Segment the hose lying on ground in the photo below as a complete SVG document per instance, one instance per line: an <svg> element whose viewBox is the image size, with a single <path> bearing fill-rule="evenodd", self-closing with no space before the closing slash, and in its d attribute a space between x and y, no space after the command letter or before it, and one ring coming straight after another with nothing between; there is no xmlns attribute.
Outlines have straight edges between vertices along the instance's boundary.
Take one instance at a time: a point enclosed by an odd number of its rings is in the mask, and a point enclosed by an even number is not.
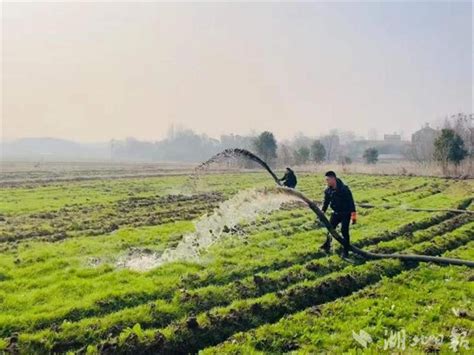
<svg viewBox="0 0 474 355"><path fill-rule="evenodd" d="M355 253L369 259L397 258L401 260L412 261L433 262L441 264L460 265L465 265L470 267L474 267L474 262L470 261L457 259L411 254L381 254L369 252L354 246L355 245L350 245L351 250ZM343 245L343 239L331 225L324 214L315 203L299 192L295 190L283 187L276 187L277 190L289 195L296 197L306 203L309 208L313 211L325 226L330 234L340 243Z"/></svg>
<svg viewBox="0 0 474 355"><path fill-rule="evenodd" d="M293 189L287 188L282 186L278 178L265 161L264 161L254 154L244 149L227 149L200 165L197 169L201 169L214 162L216 162L223 158L236 157L243 157L255 162L264 168L272 177L278 186L276 191L290 195L302 201L313 211L329 232L341 245L345 245L343 239L330 223L323 212L319 208L316 203L308 198L300 192ZM382 254L365 251L351 244L350 249L355 253L367 259L375 259L394 258L406 261L419 262L431 262L439 264L457 265L461 265L470 267L474 267L474 261L432 256L411 254Z"/></svg>

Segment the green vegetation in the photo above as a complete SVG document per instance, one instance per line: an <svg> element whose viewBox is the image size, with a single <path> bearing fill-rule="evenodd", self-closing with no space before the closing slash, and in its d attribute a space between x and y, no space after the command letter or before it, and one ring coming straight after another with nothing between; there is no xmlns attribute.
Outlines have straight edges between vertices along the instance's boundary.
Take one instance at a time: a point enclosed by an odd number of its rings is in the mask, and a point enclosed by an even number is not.
<svg viewBox="0 0 474 355"><path fill-rule="evenodd" d="M405 330L410 337L437 334L445 336L443 344L416 344L415 351L440 350L449 352L449 340L452 330L468 330L467 339L472 341L473 271L465 267L406 264L396 260L367 261L356 258L352 264L335 255L327 256L318 249L326 235L309 210L297 203L287 203L279 210L252 221L242 221L237 228L227 231L221 241L210 248L199 263L172 262L145 272L133 271L120 266L119 260L136 250L154 254L176 246L185 234L194 232L193 222L239 191L252 187L272 186L271 180L263 173L204 175L193 185L183 176L56 182L4 188L0 193L0 349L18 350L23 353L73 352L138 353L142 352L161 353L194 352L205 349L204 353L281 353L297 350L302 352L383 351L385 332ZM371 204L376 208L358 208L359 221L351 230L352 243L368 250L380 252L410 252L473 259L474 215L443 212L410 211L405 207L448 208L472 208L474 184L471 180L450 180L429 178L350 175L342 178L351 188L357 202ZM318 201L324 187L321 176L300 174L298 189ZM372 338L366 349L353 339L352 331L366 330Z"/></svg>
<svg viewBox="0 0 474 355"><path fill-rule="evenodd" d="M311 155L314 162L319 163L323 162L326 156L326 150L324 146L321 142L320 140L316 140L312 143L311 148Z"/></svg>
<svg viewBox="0 0 474 355"><path fill-rule="evenodd" d="M385 349L387 353L401 351L411 353L429 353L433 352L452 353L459 352L467 354L472 353L472 334L464 340L471 340L470 351L463 344L451 343L453 328L459 333L472 333L473 322L472 315L472 301L474 299L473 272L467 268L443 267L432 265L422 265L415 269L403 273L393 278L385 278L380 282L351 295L323 305L311 307L304 311L283 319L271 325L266 325L245 333L239 333L218 347L207 349L204 354L239 353L262 353L266 352L279 353L297 349L303 353L326 352L354 352L358 349L367 353L380 353ZM445 255L473 260L474 243L470 241L467 245ZM365 346L354 339L353 332L360 334L361 329L371 336L371 342Z"/></svg>
<svg viewBox="0 0 474 355"><path fill-rule="evenodd" d="M366 163L369 164L376 164L378 160L378 150L375 148L368 148L364 151L363 156L363 157Z"/></svg>
<svg viewBox="0 0 474 355"><path fill-rule="evenodd" d="M304 146L302 146L296 150L294 154L295 162L298 165L304 165L309 161L311 152L310 149Z"/></svg>
<svg viewBox="0 0 474 355"><path fill-rule="evenodd" d="M272 132L264 131L256 138L254 142L254 146L258 155L262 157L264 161L270 162L277 158L277 142Z"/></svg>
<svg viewBox="0 0 474 355"><path fill-rule="evenodd" d="M434 158L439 162L443 169L443 171L446 171L449 163L453 163L457 167L465 157L468 156L468 152L465 148L463 139L452 129L442 129L440 135L434 142Z"/></svg>

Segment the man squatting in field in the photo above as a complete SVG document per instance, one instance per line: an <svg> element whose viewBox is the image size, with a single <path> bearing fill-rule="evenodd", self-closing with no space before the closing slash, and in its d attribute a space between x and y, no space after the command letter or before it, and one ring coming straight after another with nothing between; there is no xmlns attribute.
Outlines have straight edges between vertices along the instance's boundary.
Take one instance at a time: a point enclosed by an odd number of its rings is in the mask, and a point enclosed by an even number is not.
<svg viewBox="0 0 474 355"><path fill-rule="evenodd" d="M285 175L279 180L285 183L283 185L290 188L295 188L296 184L297 184L297 180L296 176L294 172L291 168L287 167L286 170Z"/></svg>
<svg viewBox="0 0 474 355"><path fill-rule="evenodd" d="M342 180L337 177L334 171L328 171L325 175L326 177L327 187L324 192L324 201L322 211L325 213L329 205L333 211L329 221L333 228L336 228L339 223L341 223L341 231L344 241L344 250L341 256L343 257L347 257L350 249L350 239L349 230L350 222L355 225L357 217L355 205L351 191L348 186L343 183ZM326 253L330 252L332 236L328 233L326 241L321 247Z"/></svg>

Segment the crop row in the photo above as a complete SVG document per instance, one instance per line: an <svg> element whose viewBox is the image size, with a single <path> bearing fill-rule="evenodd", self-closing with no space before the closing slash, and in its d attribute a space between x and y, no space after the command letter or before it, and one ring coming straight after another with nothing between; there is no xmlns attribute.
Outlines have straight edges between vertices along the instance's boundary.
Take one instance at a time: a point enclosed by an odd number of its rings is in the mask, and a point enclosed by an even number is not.
<svg viewBox="0 0 474 355"><path fill-rule="evenodd" d="M351 295L326 304L307 308L300 312L284 318L273 324L267 324L252 330L236 334L217 346L206 349L202 354L232 354L243 353L262 354L266 353L279 354L295 351L299 353L337 353L361 351L365 353L393 353L398 343L393 343L391 348L384 350L387 345L387 333L404 335L406 349L402 353L452 353L457 352L451 346L456 344L451 343L452 330L456 328L460 332L466 331L465 340L470 343L458 344L458 353L473 353L468 347L472 344L472 302L474 298L474 289L472 285L474 274L472 269L455 266L442 266L430 264L421 264L415 269L404 272L393 278L387 278L373 285ZM442 256L472 260L474 256L474 242L472 241ZM367 349L363 350L364 345L357 342L353 335L363 329L372 337Z"/></svg>
<svg viewBox="0 0 474 355"><path fill-rule="evenodd" d="M159 195L130 197L105 204L101 203L91 204L79 204L63 207L55 211L47 211L24 214L2 215L0 223L0 242L13 242L26 239L35 238L52 241L64 239L76 235L99 235L109 233L123 226L130 226L135 227L161 224L176 221L193 219L215 208L217 203L223 200L222 193L212 192L193 196L175 195L159 196ZM432 195L434 190L439 191L447 186L440 181L431 184L423 183L390 193L392 197L398 195L418 191L415 197L410 195L410 199L417 199ZM364 192L364 197L373 195L376 200L384 190L371 187L371 191L364 191L368 188L366 183L358 182L361 186L360 192ZM314 187L308 190L314 191Z"/></svg>
<svg viewBox="0 0 474 355"><path fill-rule="evenodd" d="M13 332L23 329L39 329L49 326L53 328L60 326L62 321L76 321L87 317L100 316L123 309L126 313L129 307L134 307L157 299L169 300L176 297L176 290L180 288L190 289L210 285L214 286L257 273L277 270L283 268L291 268L292 265L306 262L321 255L318 251L313 251L314 245L308 237L303 234L302 238L291 237L294 246L285 253L279 253L281 257L266 258L259 262L236 264L231 263L231 267L222 268L222 266L208 267L201 272L195 273L186 273L181 277L181 282L169 284L161 282L153 292L148 292L138 289L106 296L103 300L97 299L92 303L83 307L76 306L65 312L49 312L47 317L39 313L33 317L26 313L19 316L15 316L15 320L4 317L1 328L3 336L7 336ZM355 244L361 247L385 240L389 240L401 235L409 235L418 229L435 225L452 216L451 212L431 216L403 226L393 232L384 232L381 236L359 239L355 238ZM369 215L376 220L386 214L386 210ZM235 253L240 255L248 249L248 245L238 250L231 250L231 254ZM404 215L396 215L401 221L393 220L393 225L399 224L403 219ZM233 257L222 255L227 264ZM117 325L116 331L120 330L123 326ZM429 215L420 213L414 215L419 216ZM294 216L294 211L287 216ZM279 233L274 232L276 237Z"/></svg>
<svg viewBox="0 0 474 355"><path fill-rule="evenodd" d="M163 353L170 354L195 352L206 347L220 343L236 332L250 329L266 323L272 323L284 316L311 306L329 302L352 293L378 281L383 277L392 277L407 269L413 268L416 263L406 263L396 260L382 260L355 266L350 266L341 271L337 272L313 281L304 281L290 287L286 290L267 294L260 298L248 300L239 300L224 308L216 308L194 317L188 317L161 330L142 330L138 327L126 330L117 337L102 343L99 350L104 353ZM465 244L474 239L474 231L472 224L448 235L440 236L431 241L416 246L409 251L431 255L438 255L446 251L454 249ZM43 346L43 342L35 345L31 343L32 349ZM62 351L61 346L51 349L55 351Z"/></svg>
<svg viewBox="0 0 474 355"><path fill-rule="evenodd" d="M176 294L172 304L160 301L116 314L104 319L93 319L82 321L77 324L69 323L51 331L41 332L37 335L42 339L49 339L56 349L65 350L72 345L76 347L95 341L108 335L113 336L126 326L130 326L139 321L142 327L159 327L188 314L193 314L206 311L216 307L226 305L233 301L258 297L273 292L281 292L292 285L319 279L323 276L346 269L348 264L338 262L335 257L317 261L313 261L303 265L297 265L282 271L269 273L265 275L258 275L220 287L215 286L189 291L183 290ZM391 251L397 251L410 245L431 239L437 230L428 231L420 233L414 238L402 237L386 244L385 248ZM439 234L449 229L447 222L444 227L438 229ZM432 254L438 254L440 249L426 249ZM427 248L426 243L420 245L421 248ZM439 238L434 240L435 246L439 242ZM446 244L441 243L439 248L443 248ZM137 315L143 315L142 319L137 318ZM132 317L128 321L126 317ZM457 226L456 222L453 226Z"/></svg>
<svg viewBox="0 0 474 355"><path fill-rule="evenodd" d="M4 217L4 221L0 225L0 242L9 242L40 237L45 240L52 241L60 240L73 236L86 234L91 236L109 233L121 227L127 226L136 227L168 223L176 221L193 219L207 212L212 211L223 198L220 193L207 193L193 196L173 195L145 197L134 197L108 204L86 205L76 205L68 207L64 207L57 211L47 212L40 212L24 215L16 215Z"/></svg>
<svg viewBox="0 0 474 355"><path fill-rule="evenodd" d="M16 331L23 329L27 326L31 329L39 329L56 324L60 324L63 320L74 321L87 317L97 316L146 303L152 300L161 299L168 301L176 297L176 292L180 289L192 290L194 288L223 285L230 282L264 272L275 272L281 269L290 269L294 265L301 264L322 256L314 243L313 238L306 233L294 235L289 239L278 237L282 242L291 241L291 243L279 257L266 258L250 263L238 264L224 269L218 265L214 266L211 264L202 271L197 273L187 273L181 276L181 282L168 284L163 282L150 293L145 293L141 290L132 290L123 294L109 295L103 300L99 299L88 306L75 307L66 313L53 313L48 316L34 319L28 317L24 319L17 317L15 323L5 320L1 328L4 336ZM442 213L423 218L416 222L412 222L402 226L394 231L388 231L379 236L366 236L353 242L357 246L362 247L375 244L381 241L391 240L400 236L409 235L415 231L435 226L445 221L443 230L449 230L454 223L450 219L453 215L449 213ZM242 258L245 253L251 253L253 249L246 245L232 251L233 254L239 254ZM452 220L459 221L454 225L468 221L467 216L459 216ZM231 261L224 255L225 260Z"/></svg>

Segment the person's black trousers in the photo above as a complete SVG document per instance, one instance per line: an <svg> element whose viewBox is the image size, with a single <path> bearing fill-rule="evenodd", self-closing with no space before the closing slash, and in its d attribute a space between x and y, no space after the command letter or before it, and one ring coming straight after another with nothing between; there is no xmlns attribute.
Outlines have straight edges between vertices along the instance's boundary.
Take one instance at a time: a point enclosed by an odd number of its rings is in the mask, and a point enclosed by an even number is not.
<svg viewBox="0 0 474 355"><path fill-rule="evenodd" d="M344 248L345 252L350 252L350 241L349 228L351 220L351 213L339 213L333 212L331 216L329 221L333 228L336 228L341 222L341 233L343 237L344 241ZM332 237L328 232L327 243L331 242Z"/></svg>

